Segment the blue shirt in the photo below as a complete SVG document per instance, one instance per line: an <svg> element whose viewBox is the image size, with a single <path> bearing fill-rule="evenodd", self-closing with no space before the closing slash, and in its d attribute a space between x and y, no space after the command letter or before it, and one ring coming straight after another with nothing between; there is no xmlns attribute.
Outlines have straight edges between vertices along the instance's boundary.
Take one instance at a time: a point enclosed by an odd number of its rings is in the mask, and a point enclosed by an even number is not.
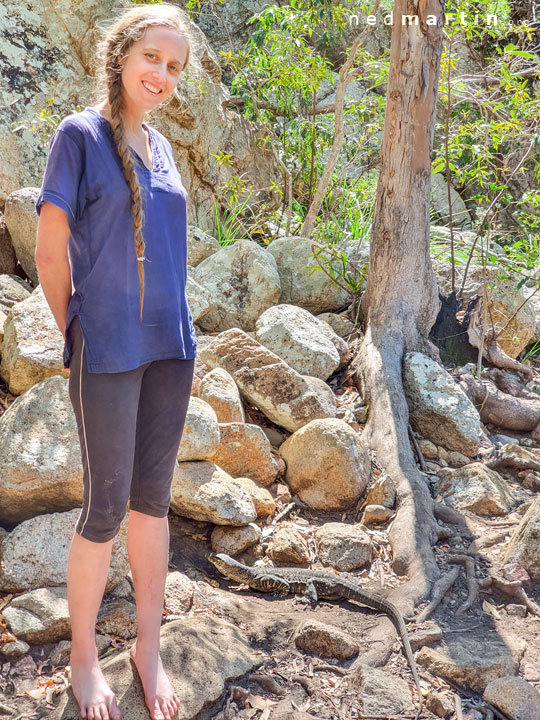
<svg viewBox="0 0 540 720"><path fill-rule="evenodd" d="M65 210L71 232L68 243L74 290L69 302L66 320L66 337L63 356L64 368L69 367L72 350L67 330L74 316L78 315L85 344L88 372L93 373L128 371L150 361L167 358L192 359L196 357L196 337L186 295L187 265L187 194L175 164L172 148L167 139L153 127L143 125L149 131L154 165L150 171L132 148L132 154L141 189L144 218L143 239L146 243L144 267L145 285L142 325L140 321L140 294L130 193L109 121L91 106L69 116L60 122L51 140L42 186L35 205L37 214L46 200Z"/></svg>

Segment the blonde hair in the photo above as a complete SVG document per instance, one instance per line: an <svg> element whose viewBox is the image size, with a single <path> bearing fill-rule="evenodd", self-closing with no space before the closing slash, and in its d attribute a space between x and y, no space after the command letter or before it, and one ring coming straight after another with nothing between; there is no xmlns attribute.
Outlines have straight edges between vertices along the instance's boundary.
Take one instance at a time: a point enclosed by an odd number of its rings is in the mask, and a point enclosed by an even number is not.
<svg viewBox="0 0 540 720"><path fill-rule="evenodd" d="M107 101L111 117L110 121L117 150L122 162L123 171L131 193L134 225L134 238L140 288L140 324L142 320L144 294L144 259L145 243L143 239L142 228L144 219L142 205L141 190L126 136L122 116L124 105L121 77L124 58L134 43L143 38L148 27L157 25L171 28L186 40L188 48L182 73L190 62L191 46L188 22L184 18L179 8L172 4L161 3L157 4L132 6L102 30L102 37L97 46L96 85L95 97L97 101Z"/></svg>

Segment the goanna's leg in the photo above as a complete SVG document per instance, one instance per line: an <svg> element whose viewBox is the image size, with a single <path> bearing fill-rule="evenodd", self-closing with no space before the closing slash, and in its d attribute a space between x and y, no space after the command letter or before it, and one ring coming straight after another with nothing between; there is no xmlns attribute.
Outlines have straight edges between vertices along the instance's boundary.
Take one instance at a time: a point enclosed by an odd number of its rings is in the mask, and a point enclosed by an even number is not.
<svg viewBox="0 0 540 720"><path fill-rule="evenodd" d="M272 592L273 595L279 597L283 597L289 594L289 585L283 578L275 577L271 575L267 575L263 578L256 578L250 582L250 586L254 589L266 592Z"/></svg>
<svg viewBox="0 0 540 720"><path fill-rule="evenodd" d="M317 592L313 582L309 581L306 586L303 596L297 598L296 597L292 604L300 603L304 604L306 608L310 604L313 610L317 603L318 599Z"/></svg>

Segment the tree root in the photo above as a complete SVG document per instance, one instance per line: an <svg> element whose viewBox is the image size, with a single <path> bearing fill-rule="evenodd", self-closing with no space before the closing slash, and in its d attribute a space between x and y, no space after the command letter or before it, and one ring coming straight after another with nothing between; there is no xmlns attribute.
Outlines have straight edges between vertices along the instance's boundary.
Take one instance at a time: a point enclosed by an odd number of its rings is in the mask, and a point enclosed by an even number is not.
<svg viewBox="0 0 540 720"><path fill-rule="evenodd" d="M434 585L432 593L432 599L426 608L417 616L416 621L418 623L424 622L433 612L440 603L448 591L453 585L457 579L459 574L459 568L453 568L436 582Z"/></svg>
<svg viewBox="0 0 540 720"><path fill-rule="evenodd" d="M474 559L468 555L461 554L459 555L448 556L447 559L450 564L459 564L464 566L466 570L466 575L468 591L468 596L466 600L457 611L458 615L463 613L470 609L479 597L479 586L475 574L475 568Z"/></svg>
<svg viewBox="0 0 540 720"><path fill-rule="evenodd" d="M530 613L536 616L540 617L540 607L533 601L529 599L523 587L521 580L509 581L496 575L492 575L479 582L480 590L485 591L489 588L493 588L513 600L518 604L525 605Z"/></svg>
<svg viewBox="0 0 540 720"><path fill-rule="evenodd" d="M488 382L479 382L469 373L460 375L459 384L472 401L478 406L482 422L496 425L503 428L519 431L530 431L536 428L540 422L540 398L536 400L514 397L502 392Z"/></svg>

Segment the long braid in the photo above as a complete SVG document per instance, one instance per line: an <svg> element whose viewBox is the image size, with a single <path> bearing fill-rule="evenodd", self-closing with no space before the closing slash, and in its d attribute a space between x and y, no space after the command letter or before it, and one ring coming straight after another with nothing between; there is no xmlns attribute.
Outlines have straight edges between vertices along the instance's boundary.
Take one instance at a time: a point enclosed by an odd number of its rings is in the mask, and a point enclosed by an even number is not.
<svg viewBox="0 0 540 720"><path fill-rule="evenodd" d="M98 56L101 60L98 64L96 75L96 95L98 100L107 99L111 117L111 125L115 144L122 163L123 172L131 193L135 249L140 289L140 324L142 322L145 282L144 272L145 244L142 231L144 218L141 189L129 145L126 138L122 115L124 108L121 76L124 58L133 44L143 37L148 27L152 25L163 25L174 29L188 41L188 50L183 70L190 63L191 49L191 35L189 31L189 22L178 7L165 3L158 5L140 6L129 9L107 30L98 46ZM106 95L103 97L103 87L106 87Z"/></svg>
<svg viewBox="0 0 540 720"><path fill-rule="evenodd" d="M113 73L109 87L108 97L111 116L111 126L118 153L122 161L123 171L129 186L132 198L132 210L134 222L134 234L140 289L140 321L142 325L142 319L144 292L144 254L146 246L142 234L142 229L144 218L140 185L129 146L126 139L124 126L121 114L123 107L123 100L121 92L121 74Z"/></svg>

